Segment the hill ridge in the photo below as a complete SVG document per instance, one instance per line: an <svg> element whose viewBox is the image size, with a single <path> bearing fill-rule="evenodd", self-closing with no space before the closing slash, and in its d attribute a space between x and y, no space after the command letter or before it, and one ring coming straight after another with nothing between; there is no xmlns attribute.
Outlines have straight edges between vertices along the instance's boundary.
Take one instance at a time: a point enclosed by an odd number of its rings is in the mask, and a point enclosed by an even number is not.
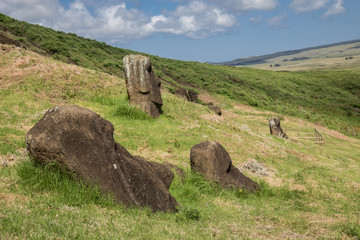
<svg viewBox="0 0 360 240"><path fill-rule="evenodd" d="M332 47L342 45L352 44L356 43L360 43L360 39L355 39L357 40L352 40L335 43L328 44L311 47L304 48L293 50L289 50L276 52L274 53L257 56L241 58L238 58L230 61L220 62L215 62L210 64L219 65L240 66L244 66L249 65L265 63L267 59L268 60L274 58L287 56L295 54L298 54L307 51L320 49Z"/></svg>

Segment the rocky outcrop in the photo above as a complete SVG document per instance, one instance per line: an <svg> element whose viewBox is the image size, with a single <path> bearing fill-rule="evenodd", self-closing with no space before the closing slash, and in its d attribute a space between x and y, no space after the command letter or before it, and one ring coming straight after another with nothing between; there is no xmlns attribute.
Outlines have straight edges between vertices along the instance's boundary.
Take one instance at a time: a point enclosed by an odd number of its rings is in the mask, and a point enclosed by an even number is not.
<svg viewBox="0 0 360 240"><path fill-rule="evenodd" d="M140 55L126 55L123 60L125 75L126 86L129 99L131 105L137 106L154 118L159 116L163 102L161 97L161 93L160 89L161 81L155 74L151 63L150 58Z"/></svg>
<svg viewBox="0 0 360 240"><path fill-rule="evenodd" d="M45 114L26 135L26 145L29 155L37 161L45 165L53 161L66 168L76 176L91 184L97 184L103 192L111 194L116 200L129 206L135 205L143 207L148 206L154 211L175 211L176 201L170 194L168 190L174 175L171 171L157 163L151 163L140 157L133 156L123 147L114 141L113 135L114 129L113 125L108 121L102 118L97 114L87 109L77 106L60 106L49 109Z"/></svg>
<svg viewBox="0 0 360 240"><path fill-rule="evenodd" d="M228 153L218 142L212 141L207 141L196 145L191 148L190 155L190 159L191 169L202 174L205 178L209 180L217 183L224 187L228 188L239 189L244 189L250 191L255 190L259 188L258 184L247 177L240 172L237 168L232 165L232 161Z"/></svg>
<svg viewBox="0 0 360 240"><path fill-rule="evenodd" d="M280 119L277 117L271 117L270 119L269 117L269 122L270 134L286 139L288 138L284 131L283 130L280 125Z"/></svg>

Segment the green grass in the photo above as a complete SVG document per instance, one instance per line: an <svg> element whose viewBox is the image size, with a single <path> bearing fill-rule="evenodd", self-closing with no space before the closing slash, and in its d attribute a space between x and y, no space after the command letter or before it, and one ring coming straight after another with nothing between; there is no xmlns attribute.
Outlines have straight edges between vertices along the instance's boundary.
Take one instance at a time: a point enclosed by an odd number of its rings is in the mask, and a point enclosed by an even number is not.
<svg viewBox="0 0 360 240"><path fill-rule="evenodd" d="M359 140L322 127L326 145L317 145L310 141L300 141L279 139L268 134L268 118L272 113L239 104L241 93L259 106L269 100L276 102L270 93L289 99L287 103L267 107L283 109L273 114L282 115L282 126L314 128L313 122L292 117L320 109L319 112L332 109L331 102L355 104L358 89L356 81L357 71L282 73L210 66L196 63L176 62L176 66L158 58L166 74L179 74L190 82L214 90L213 98L220 103L223 113L221 117L215 115L205 106L188 102L162 90L163 112L158 119L151 119L128 104L124 79L98 71L81 68L9 46L1 45L0 70L3 74L0 91L0 162L8 160L8 167L0 166L0 239L280 239L284 238L305 239L358 239L360 209ZM100 194L97 188L74 180L71 175L53 166L45 167L36 164L20 154L18 150L25 147L25 134L43 115L48 108L63 104L76 104L96 112L114 124L114 138L132 154L141 156L150 161L174 163L184 170L186 177L182 181L177 175L170 188L171 193L180 204L178 213L152 213L149 209L127 208ZM234 166L239 167L249 159L254 159L268 168L270 173L268 178L245 170L243 172L261 185L261 190L253 193L227 190L207 181L190 170L189 155L192 146L206 140L216 140L230 153ZM352 126L357 115L347 116L345 109L339 108L323 115L324 121L339 121L340 126ZM318 92L324 99L325 109L321 110L321 104L306 108L315 100L303 98L299 100L296 91L304 91L307 97ZM239 88L223 81L217 81L224 76L235 76L243 81ZM297 101L302 103L304 113L296 113L298 108L288 114L280 113L290 111ZM328 95L318 90L321 85L328 92L339 91L338 95ZM166 71L172 66L171 72Z"/></svg>
<svg viewBox="0 0 360 240"><path fill-rule="evenodd" d="M286 72L276 72L245 68L217 66L195 62L187 62L161 58L141 53L150 57L155 68L156 75L176 85L181 85L182 82L190 84L195 88L203 89L264 110L268 110L287 115L294 116L330 127L350 136L360 137L360 85L360 69L356 68L348 70L330 71ZM6 36L17 41L23 39L18 43L29 49L62 61L79 65L88 68L112 74L120 77L124 77L122 62L123 57L128 54L137 54L134 51L112 47L103 43L69 34L15 20L0 14L0 25L6 30L0 30ZM71 86L62 94L64 98L74 98L79 92ZM173 90L172 86L165 84L169 91Z"/></svg>
<svg viewBox="0 0 360 240"><path fill-rule="evenodd" d="M29 161L25 161L15 167L19 181L17 182L27 196L35 193L54 192L55 199L48 198L49 206L54 207L51 202L58 204L70 206L79 206L87 204L95 204L104 207L114 206L115 204L111 197L104 196L96 186L89 186L84 182L79 179L77 179L69 172L57 165L55 162L44 166L39 165L36 161L33 160Z"/></svg>

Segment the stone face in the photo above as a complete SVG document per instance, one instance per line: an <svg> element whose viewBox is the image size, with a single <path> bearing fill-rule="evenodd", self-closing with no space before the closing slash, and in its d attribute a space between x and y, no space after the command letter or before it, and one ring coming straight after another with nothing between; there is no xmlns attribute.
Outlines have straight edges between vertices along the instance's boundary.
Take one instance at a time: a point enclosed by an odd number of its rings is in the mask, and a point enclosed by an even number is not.
<svg viewBox="0 0 360 240"><path fill-rule="evenodd" d="M218 143L214 141L207 141L196 145L191 148L190 155L190 159L191 169L196 171L203 175L207 179L217 183L224 187L238 189L244 189L250 191L255 190L259 188L258 184L247 177L240 172L237 168L232 165L232 161L229 155L225 149Z"/></svg>
<svg viewBox="0 0 360 240"><path fill-rule="evenodd" d="M124 66L127 91L129 99L131 105L140 107L144 111L153 117L159 117L163 103L160 90L161 82L159 78L155 74L151 63L150 58L140 55L128 55L124 57L123 62Z"/></svg>
<svg viewBox="0 0 360 240"><path fill-rule="evenodd" d="M123 203L128 206L134 205L143 207L148 206L154 211L175 211L176 201L170 194L168 190L173 177L173 173L164 167L158 166L154 167L153 164L140 157L133 156L123 147L114 141L113 135L114 127L110 122L102 118L97 114L87 109L77 106L61 106L52 108L46 112L42 119L31 128L26 135L26 145L29 155L37 161L45 165L50 162L54 161L67 169L76 176L91 184L97 184L104 193L110 193L119 202Z"/></svg>
<svg viewBox="0 0 360 240"><path fill-rule="evenodd" d="M280 125L280 119L277 117L271 117L273 118L269 118L269 122L270 134L286 139L288 138L287 136L282 129Z"/></svg>

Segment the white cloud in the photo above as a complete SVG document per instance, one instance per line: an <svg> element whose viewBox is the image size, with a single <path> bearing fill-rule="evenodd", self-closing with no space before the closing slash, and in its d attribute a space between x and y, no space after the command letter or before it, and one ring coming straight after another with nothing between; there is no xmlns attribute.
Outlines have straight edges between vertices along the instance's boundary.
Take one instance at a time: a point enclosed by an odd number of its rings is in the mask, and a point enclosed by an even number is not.
<svg viewBox="0 0 360 240"><path fill-rule="evenodd" d="M25 0L27 1L19 0L1 0L0 7L0 11L5 14L9 15L14 18L28 21L32 23L40 24L49 25L53 24L52 16L58 15L61 8L60 3L56 0L49 0L45 1L41 0Z"/></svg>
<svg viewBox="0 0 360 240"><path fill-rule="evenodd" d="M248 20L253 24L258 24L262 22L263 17L261 16L257 16L259 17L252 17Z"/></svg>
<svg viewBox="0 0 360 240"><path fill-rule="evenodd" d="M249 11L254 10L267 11L272 10L278 5L278 1L276 0L208 0L211 2L217 4L217 5L222 7L231 12L237 13L238 14L242 14Z"/></svg>
<svg viewBox="0 0 360 240"><path fill-rule="evenodd" d="M345 13L345 8L341 5L343 5L343 0L335 0L335 2L333 4L323 16L324 17L332 16L334 15L338 15L344 13Z"/></svg>
<svg viewBox="0 0 360 240"><path fill-rule="evenodd" d="M181 5L171 12L165 12L161 15L153 16L148 16L144 13L136 9L129 9L124 2L117 2L117 4L109 5L112 1L107 1L107 4L103 4L92 11L87 6L84 0L74 0L67 10L59 4L58 0L49 0L45 1L41 0L1 0L0 11L12 17L67 32L74 32L82 36L96 39L113 43L124 43L136 39L148 37L157 32L184 35L191 38L205 38L212 35L229 30L235 25L237 20L234 16L215 6L198 0L192 1L185 5Z"/></svg>
<svg viewBox="0 0 360 240"><path fill-rule="evenodd" d="M234 26L237 20L234 16L223 11L215 7L206 5L203 1L194 1L186 5L180 6L175 9L175 11L166 13L167 16L161 15L153 17L148 27L157 32L170 33L178 35L184 35L188 37L198 39L210 36L220 32L223 32Z"/></svg>
<svg viewBox="0 0 360 240"><path fill-rule="evenodd" d="M293 0L293 1L290 5L290 7L294 9L294 10L297 14L301 14L307 12L314 11L326 6L330 1L331 0Z"/></svg>
<svg viewBox="0 0 360 240"><path fill-rule="evenodd" d="M268 27L274 29L284 28L288 27L287 22L288 22L288 18L286 13L279 15L270 19L267 23L268 23Z"/></svg>

